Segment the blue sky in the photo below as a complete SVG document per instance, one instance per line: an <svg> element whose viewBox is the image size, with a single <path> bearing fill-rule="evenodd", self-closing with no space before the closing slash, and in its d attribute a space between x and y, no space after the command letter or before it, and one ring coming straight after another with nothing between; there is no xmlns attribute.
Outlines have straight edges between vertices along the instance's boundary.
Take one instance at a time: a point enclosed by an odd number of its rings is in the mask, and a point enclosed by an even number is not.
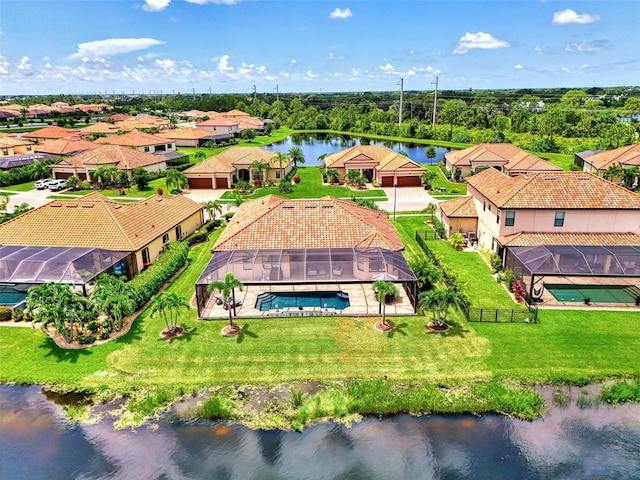
<svg viewBox="0 0 640 480"><path fill-rule="evenodd" d="M193 92L231 93L272 92L310 92L398 90L401 77L406 90L432 90L437 75L440 89L478 89L640 85L640 49L636 46L640 24L640 0L586 1L524 0L487 1L469 0L427 1L307 0L0 0L0 94L121 93L188 93Z"/></svg>

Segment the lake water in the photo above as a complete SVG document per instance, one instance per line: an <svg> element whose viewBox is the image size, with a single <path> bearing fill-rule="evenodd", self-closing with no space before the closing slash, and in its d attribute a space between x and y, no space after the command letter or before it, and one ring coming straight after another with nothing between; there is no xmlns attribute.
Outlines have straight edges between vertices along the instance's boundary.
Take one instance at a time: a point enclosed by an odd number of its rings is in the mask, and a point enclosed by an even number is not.
<svg viewBox="0 0 640 480"><path fill-rule="evenodd" d="M275 431L255 431L236 425L170 422L162 418L155 427L143 427L136 430L114 430L109 421L83 426L65 421L60 406L47 399L38 386L29 387L0 385L0 478L5 479L286 479L439 479L640 479L640 405L579 407L574 400L563 407L555 406L544 418L533 422L525 422L494 415L478 417L468 415L419 417L400 416L383 420L367 419L349 428L331 423L309 427L302 433Z"/></svg>
<svg viewBox="0 0 640 480"><path fill-rule="evenodd" d="M420 163L429 164L437 164L440 160L444 160L444 155L452 149L440 147L435 147L437 156L430 160L426 156L427 145L408 143L401 143L365 138L317 133L311 134L295 134L288 137L284 140L270 145L264 148L285 153L292 147L296 146L301 148L305 156L305 165L317 166L324 164L317 158L321 155L334 153L360 144L383 145L397 152L403 151L407 153L410 159Z"/></svg>

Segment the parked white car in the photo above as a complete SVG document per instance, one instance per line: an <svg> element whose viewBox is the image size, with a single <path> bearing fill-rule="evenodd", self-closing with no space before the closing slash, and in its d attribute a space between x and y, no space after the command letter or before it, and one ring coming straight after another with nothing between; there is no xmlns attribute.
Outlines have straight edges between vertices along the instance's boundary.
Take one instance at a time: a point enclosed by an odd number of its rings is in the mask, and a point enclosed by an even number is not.
<svg viewBox="0 0 640 480"><path fill-rule="evenodd" d="M48 185L49 190L52 191L59 191L65 189L67 185L67 180L63 179L58 179L60 180L55 180L51 181Z"/></svg>
<svg viewBox="0 0 640 480"><path fill-rule="evenodd" d="M40 179L35 182L35 189L40 190L48 188L49 183L54 181L55 180L49 178L47 179Z"/></svg>

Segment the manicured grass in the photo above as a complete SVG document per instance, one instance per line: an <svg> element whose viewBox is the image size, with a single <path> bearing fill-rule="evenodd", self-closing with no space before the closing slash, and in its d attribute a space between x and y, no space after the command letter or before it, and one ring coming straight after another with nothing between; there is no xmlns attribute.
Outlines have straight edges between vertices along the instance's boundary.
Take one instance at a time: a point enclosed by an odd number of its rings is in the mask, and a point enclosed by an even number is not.
<svg viewBox="0 0 640 480"><path fill-rule="evenodd" d="M76 196L82 196L97 192L108 197L117 197L114 199L121 199L125 202L127 198L147 198L157 194L158 187L159 188L163 189L163 196L171 196L167 187L165 178L159 178L149 182L149 185L146 189L140 190L135 184L130 186L130 188L125 189L125 195L120 195L120 192L116 189L109 189L64 191L65 194ZM58 197L61 198L70 198L68 197ZM53 198L56 196L51 196L49 198Z"/></svg>
<svg viewBox="0 0 640 480"><path fill-rule="evenodd" d="M35 188L35 181L31 181L22 184L6 186L4 187L0 187L0 190L6 190L18 192L24 192L32 190Z"/></svg>
<svg viewBox="0 0 640 480"><path fill-rule="evenodd" d="M372 198L376 197L380 200L386 200L387 197L383 189L359 190L353 190L348 187L323 185L320 170L316 167L299 167L297 172L301 180L299 184L293 184L293 192L286 194L279 193L279 187L260 188L250 195L246 195L245 198L251 199L273 194L289 198L320 198L326 196L332 196L341 198L362 197ZM227 191L222 195L221 199L233 199L233 191Z"/></svg>
<svg viewBox="0 0 640 480"><path fill-rule="evenodd" d="M436 165L422 165L428 170L437 173L438 177L432 184L434 191L436 197L438 193L455 196L466 195L467 191L467 183L457 183L447 180L440 168ZM446 188L446 192L440 192L440 188Z"/></svg>
<svg viewBox="0 0 640 480"><path fill-rule="evenodd" d="M574 155L555 153L532 153L539 157L549 161L557 166L561 167L565 171L569 171L574 163Z"/></svg>

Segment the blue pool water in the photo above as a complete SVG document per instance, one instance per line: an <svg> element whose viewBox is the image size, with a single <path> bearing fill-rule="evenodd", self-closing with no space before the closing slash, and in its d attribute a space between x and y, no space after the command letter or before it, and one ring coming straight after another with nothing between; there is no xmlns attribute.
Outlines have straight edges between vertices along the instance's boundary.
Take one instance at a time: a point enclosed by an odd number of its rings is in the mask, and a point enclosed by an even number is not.
<svg viewBox="0 0 640 480"><path fill-rule="evenodd" d="M297 307L308 308L317 307L334 309L338 310L342 310L350 306L349 298L348 294L340 291L330 291L322 292L318 291L316 292L272 292L260 294L257 299L255 308L261 311L266 311L275 309L277 304L277 309L293 308Z"/></svg>

